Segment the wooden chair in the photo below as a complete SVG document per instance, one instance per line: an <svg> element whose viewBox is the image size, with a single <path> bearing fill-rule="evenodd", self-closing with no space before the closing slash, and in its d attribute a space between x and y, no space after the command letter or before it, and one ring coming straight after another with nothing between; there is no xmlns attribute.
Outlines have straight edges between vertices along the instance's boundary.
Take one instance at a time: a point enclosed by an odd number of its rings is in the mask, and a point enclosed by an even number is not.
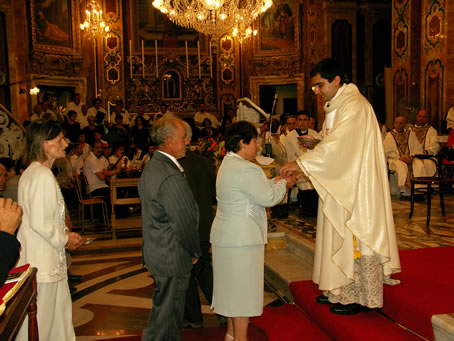
<svg viewBox="0 0 454 341"><path fill-rule="evenodd" d="M76 190L78 198L79 204L79 220L82 219L82 233L84 233L85 221L85 206L89 206L90 210L91 220L93 221L94 219L93 206L97 205L101 205L102 212L103 216L104 225L108 225L108 213L107 206L104 200L100 198L90 198L84 199L82 192L82 189L80 181L77 177L75 181L76 185Z"/></svg>
<svg viewBox="0 0 454 341"><path fill-rule="evenodd" d="M430 233L429 225L430 221L431 209L431 202L432 186L437 184L440 198L440 203L442 212L442 216L445 216L445 210L443 192L444 187L450 184L454 183L454 178L444 178L442 174L442 162L443 156L440 152L437 156L418 156L421 158L431 159L436 163L437 167L437 175L430 177L415 177L410 180L411 184L411 207L409 217L410 220L412 216L414 208L415 190L415 185L427 185L427 218L426 223L427 233Z"/></svg>

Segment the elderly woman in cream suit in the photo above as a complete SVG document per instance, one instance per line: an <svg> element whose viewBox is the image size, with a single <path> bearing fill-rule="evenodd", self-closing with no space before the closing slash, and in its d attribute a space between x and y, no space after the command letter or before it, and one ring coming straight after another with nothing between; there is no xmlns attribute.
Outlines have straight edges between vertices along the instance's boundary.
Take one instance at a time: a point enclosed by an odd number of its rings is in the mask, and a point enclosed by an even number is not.
<svg viewBox="0 0 454 341"><path fill-rule="evenodd" d="M74 328L72 322L72 307L67 277L67 270L65 248L74 249L82 245L85 241L79 234L68 231L65 224L65 205L60 189L51 170L52 165L56 159L65 157L65 149L68 145L64 139L61 128L52 121L38 121L31 123L26 135L26 157L30 164L20 178L18 189L18 202L23 209L22 222L17 236L21 246L19 265L28 264L37 268L37 316L39 336L39 340L75 340ZM28 340L28 319L26 318L20 330L16 340Z"/></svg>
<svg viewBox="0 0 454 341"><path fill-rule="evenodd" d="M253 125L245 121L239 121L231 125L226 132L226 148L228 152L221 165L218 173L216 185L218 207L212 227L210 240L212 244L213 255L214 285L212 306L217 314L227 316L228 326L225 340L247 340L247 329L250 316L257 316L263 314L264 265L264 246L267 242L267 219L265 207L270 207L279 203L286 193L287 188L293 185L296 179L292 177L286 179L279 177L271 180L267 179L262 169L251 161L255 158L258 146L257 137L257 131Z"/></svg>

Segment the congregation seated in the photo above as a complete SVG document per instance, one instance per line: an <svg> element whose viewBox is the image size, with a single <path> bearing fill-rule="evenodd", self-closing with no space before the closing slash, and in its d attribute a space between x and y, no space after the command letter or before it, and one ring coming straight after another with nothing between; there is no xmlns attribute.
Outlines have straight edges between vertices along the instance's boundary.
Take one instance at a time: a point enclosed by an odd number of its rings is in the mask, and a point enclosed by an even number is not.
<svg viewBox="0 0 454 341"><path fill-rule="evenodd" d="M201 130L205 127L204 123L205 119L209 119L213 128L219 128L221 124L215 115L212 114L207 111L207 108L205 103L201 103L199 108L199 112L195 113L194 116L194 120L196 127L200 130Z"/></svg>
<svg viewBox="0 0 454 341"><path fill-rule="evenodd" d="M120 145L115 145L113 149L113 154L109 157L109 161L110 165L114 168L119 167L126 170L131 170L132 168L131 162L125 154L125 149L124 145L118 144Z"/></svg>
<svg viewBox="0 0 454 341"><path fill-rule="evenodd" d="M129 129L127 125L123 123L123 114L116 114L115 119L115 125L109 125L109 131L105 138L111 146L119 145L120 144L124 146L127 151L129 151Z"/></svg>
<svg viewBox="0 0 454 341"><path fill-rule="evenodd" d="M102 101L100 98L96 98L93 102L93 106L88 109L87 116L88 124L90 124L90 121L88 120L90 116L94 117L97 125L101 125L107 122L107 112L102 106Z"/></svg>
<svg viewBox="0 0 454 341"><path fill-rule="evenodd" d="M152 158L154 153L156 149L156 147L152 144L151 143L148 147L148 153L143 156L140 168L142 171L143 169L148 162Z"/></svg>
<svg viewBox="0 0 454 341"><path fill-rule="evenodd" d="M80 126L80 125L76 120L78 114L76 111L70 110L67 114L67 120L64 121L61 125L65 136L70 142L74 143L78 142L78 139L81 131Z"/></svg>
<svg viewBox="0 0 454 341"><path fill-rule="evenodd" d="M75 144L70 144L67 149L67 155L70 154L70 162L72 167L73 173L75 176L79 176L81 174L83 167L85 159L84 154L84 144L80 144L74 145Z"/></svg>
<svg viewBox="0 0 454 341"><path fill-rule="evenodd" d="M135 119L135 123L131 130L131 143L137 146L137 148L141 149L142 150L146 150L151 141L147 123L142 116L137 116Z"/></svg>
<svg viewBox="0 0 454 341"><path fill-rule="evenodd" d="M438 154L440 150L440 146L437 138L438 134L436 130L429 123L429 117L428 113L426 109L421 109L418 113L416 117L416 123L410 127L413 132L421 145L423 150L423 154L428 155L434 156ZM437 170L436 164L433 160L429 159L424 159L422 160L425 170L427 176L432 176L436 174Z"/></svg>
<svg viewBox="0 0 454 341"><path fill-rule="evenodd" d="M394 123L394 129L387 134L384 141L384 151L390 170L395 172L397 175L397 185L401 196L410 196L410 191L408 187L408 183L411 176L417 177L426 176L425 169L422 160L414 157L417 154L422 154L423 150L421 145L418 141L416 136L411 129L406 129L407 121L405 117L401 116L396 116Z"/></svg>
<svg viewBox="0 0 454 341"><path fill-rule="evenodd" d="M141 117L143 121L144 126L147 127L151 121L149 120L151 119L150 114L145 112L146 110L144 105L140 105L137 110L137 113L131 114L130 113L131 122L131 126L132 128L133 124L136 124L136 119L139 117Z"/></svg>
<svg viewBox="0 0 454 341"><path fill-rule="evenodd" d="M95 116L89 114L87 118L88 124L87 126L82 129L82 133L85 134L86 141L89 145L93 144L94 140L94 135L97 131L101 133L102 135L103 130L102 126L96 124L96 120Z"/></svg>
<svg viewBox="0 0 454 341"><path fill-rule="evenodd" d="M212 127L212 123L210 119L209 118L205 118L202 123L203 127L198 134L198 137L204 139L213 138L217 138L218 133L216 129Z"/></svg>
<svg viewBox="0 0 454 341"><path fill-rule="evenodd" d="M104 164L101 162L100 158L103 153L103 145L99 142L95 142L88 156L85 160L83 168L83 173L87 180L88 186L88 191L91 195L99 197L103 197L106 202L109 210L110 204L110 189L106 182L107 178L119 173L122 170L120 162L115 169L108 169L104 168Z"/></svg>

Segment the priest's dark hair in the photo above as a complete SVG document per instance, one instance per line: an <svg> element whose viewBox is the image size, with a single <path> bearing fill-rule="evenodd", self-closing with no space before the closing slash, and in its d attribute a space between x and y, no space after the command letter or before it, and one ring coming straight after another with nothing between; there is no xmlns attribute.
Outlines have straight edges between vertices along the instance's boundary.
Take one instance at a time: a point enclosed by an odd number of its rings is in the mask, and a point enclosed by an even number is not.
<svg viewBox="0 0 454 341"><path fill-rule="evenodd" d="M332 82L336 76L340 76L340 85L344 84L347 79L345 72L343 68L336 60L329 58L322 60L318 63L311 69L310 76L313 77L319 74L322 78L326 79L330 82Z"/></svg>
<svg viewBox="0 0 454 341"><path fill-rule="evenodd" d="M241 146L240 141L243 140L243 143L248 144L250 143L252 139L257 138L258 135L257 130L250 122L246 121L239 121L232 124L226 129L225 136L225 146L227 152L232 151L236 153L241 150Z"/></svg>

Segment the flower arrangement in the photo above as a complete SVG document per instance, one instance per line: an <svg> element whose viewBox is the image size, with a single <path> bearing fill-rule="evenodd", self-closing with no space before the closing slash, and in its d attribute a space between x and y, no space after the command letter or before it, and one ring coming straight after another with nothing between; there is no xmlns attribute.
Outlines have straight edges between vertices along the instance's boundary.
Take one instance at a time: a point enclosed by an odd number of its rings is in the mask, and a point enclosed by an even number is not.
<svg viewBox="0 0 454 341"><path fill-rule="evenodd" d="M209 158L217 159L221 159L225 156L226 152L225 147L225 141L217 141L217 140L213 138L210 138L206 139L202 139L198 142L196 146L196 150L200 152L200 154L201 154Z"/></svg>

